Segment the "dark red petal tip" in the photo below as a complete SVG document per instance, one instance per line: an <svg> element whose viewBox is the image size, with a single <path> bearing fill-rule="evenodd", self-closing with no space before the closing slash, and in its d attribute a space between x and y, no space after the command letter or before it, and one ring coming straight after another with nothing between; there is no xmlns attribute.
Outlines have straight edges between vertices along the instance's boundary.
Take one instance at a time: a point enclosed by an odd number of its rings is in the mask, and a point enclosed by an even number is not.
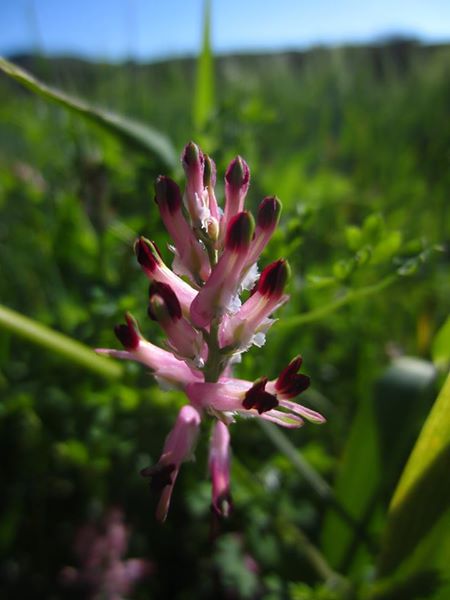
<svg viewBox="0 0 450 600"><path fill-rule="evenodd" d="M209 187L214 188L216 181L216 166L212 158L205 154L204 157L204 168L203 183L204 187Z"/></svg>
<svg viewBox="0 0 450 600"><path fill-rule="evenodd" d="M179 320L182 316L182 312L180 303L173 289L167 284L159 282L154 282L150 285L149 292L149 298L150 302L148 312L150 317L155 320L160 320L161 314L161 310L168 315L171 320Z"/></svg>
<svg viewBox="0 0 450 600"><path fill-rule="evenodd" d="M153 467L149 467L145 468L140 471L141 476L150 478L150 487L151 491L156 492L160 492L168 485L172 485L173 481L172 478L172 474L176 467L176 464L169 464L167 465L157 465Z"/></svg>
<svg viewBox="0 0 450 600"><path fill-rule="evenodd" d="M302 364L302 357L297 355L280 374L275 384L275 388L277 392L288 398L295 397L307 389L310 385L310 378L306 375L297 373Z"/></svg>
<svg viewBox="0 0 450 600"><path fill-rule="evenodd" d="M259 414L266 412L278 406L278 401L276 396L265 391L265 386L267 382L267 378L265 377L256 381L252 387L246 392L243 402L243 407L248 410L253 408L257 410Z"/></svg>
<svg viewBox="0 0 450 600"><path fill-rule="evenodd" d="M258 290L260 294L269 296L276 295L281 295L283 291L290 274L290 268L288 263L285 259L281 259L269 265L262 271L258 284Z"/></svg>
<svg viewBox="0 0 450 600"><path fill-rule="evenodd" d="M159 176L155 182L155 201L162 210L166 205L171 215L181 209L182 201L181 193L179 187L171 178L164 176Z"/></svg>
<svg viewBox="0 0 450 600"><path fill-rule="evenodd" d="M256 220L257 224L261 229L266 230L274 229L278 223L281 211L281 203L277 197L273 196L274 197L267 197L263 199L259 206Z"/></svg>
<svg viewBox="0 0 450 600"><path fill-rule="evenodd" d="M126 324L122 324L115 326L114 330L115 334L118 339L127 350L135 350L138 346L141 338L136 320L128 313L125 316Z"/></svg>
<svg viewBox="0 0 450 600"><path fill-rule="evenodd" d="M161 260L154 244L145 238L141 236L135 243L134 249L138 261L141 266L145 269L153 272L157 266L161 263Z"/></svg>
<svg viewBox="0 0 450 600"><path fill-rule="evenodd" d="M228 184L234 188L239 189L249 183L250 175L250 171L248 166L244 159L239 156L237 156L230 164L228 167L225 175L225 179Z"/></svg>
<svg viewBox="0 0 450 600"><path fill-rule="evenodd" d="M254 233L254 220L251 214L244 211L234 216L230 221L227 228L225 244L226 248L233 251L238 251L247 249Z"/></svg>
<svg viewBox="0 0 450 600"><path fill-rule="evenodd" d="M198 164L203 165L204 161L204 157L203 153L197 144L191 141L184 148L182 156L182 160L183 166L188 168L194 166Z"/></svg>

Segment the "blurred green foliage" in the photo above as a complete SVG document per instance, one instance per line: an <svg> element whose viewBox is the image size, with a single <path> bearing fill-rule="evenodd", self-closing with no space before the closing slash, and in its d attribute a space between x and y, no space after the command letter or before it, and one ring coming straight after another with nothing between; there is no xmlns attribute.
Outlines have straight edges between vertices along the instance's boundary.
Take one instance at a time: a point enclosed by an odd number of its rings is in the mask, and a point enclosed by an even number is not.
<svg viewBox="0 0 450 600"><path fill-rule="evenodd" d="M194 462L183 466L168 522L162 528L153 521L154 503L138 470L156 460L182 398L178 393L160 391L146 372L135 365L126 365L121 382L110 382L55 353L27 343L6 330L0 330L0 442L2 454L2 512L0 517L1 595L10 598L66 598L75 593L61 584L60 571L74 562L73 539L79 525L113 505L122 505L132 530L130 555L150 558L158 573L135 593L135 598L286 598L312 600L354 598L445 598L440 536L449 536L448 515L444 514L433 542L436 552L423 573L415 569L400 581L372 583L390 498L448 364L446 320L450 290L448 271L448 146L450 139L450 47L425 47L402 41L373 47L344 48L275 55L222 57L215 60L215 96L208 96L200 113L194 112L195 62L180 59L153 65L126 64L117 66L17 56L19 64L46 82L104 108L154 126L179 150L197 133L216 162L220 176L235 153L245 157L253 172L248 204L254 210L262 196L277 193L284 205L281 225L261 262L287 256L292 266L291 301L281 312L264 348L248 353L238 371L243 377L273 376L299 351L314 385L305 398L328 417L328 424L287 433L290 441L326 488L314 487L283 446L276 446L253 421L233 425L233 517L212 535L206 477L207 423ZM91 347L115 345L112 329L125 310L135 313L149 338L161 342L161 332L146 318L146 281L133 260L132 242L139 232L154 239L168 259L167 238L152 200L154 177L168 169L159 153L137 151L106 131L34 96L3 76L0 80L0 302ZM405 376L387 369L393 360L404 354L420 358ZM432 374L431 360L442 370L429 380L432 391L423 395L420 363ZM214 90L210 72L199 84ZM428 482L439 496L442 480Z"/></svg>

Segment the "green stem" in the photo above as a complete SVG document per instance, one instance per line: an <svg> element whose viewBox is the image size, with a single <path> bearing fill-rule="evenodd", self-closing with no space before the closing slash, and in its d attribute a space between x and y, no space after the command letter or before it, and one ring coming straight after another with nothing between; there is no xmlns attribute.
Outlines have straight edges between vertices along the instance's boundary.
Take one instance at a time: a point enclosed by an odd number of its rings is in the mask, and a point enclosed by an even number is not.
<svg viewBox="0 0 450 600"><path fill-rule="evenodd" d="M216 265L217 261L217 251L214 247L214 245L208 234L200 227L195 229L197 238L202 241L205 246L208 256L209 261L212 269Z"/></svg>
<svg viewBox="0 0 450 600"><path fill-rule="evenodd" d="M55 331L39 323L4 306L0 305L0 327L29 341L48 350L52 351L59 355L84 368L107 378L119 378L123 372L122 366L104 357L97 356L92 349L73 339L61 333Z"/></svg>
<svg viewBox="0 0 450 600"><path fill-rule="evenodd" d="M339 298L321 307L296 316L286 318L280 321L277 325L277 329L288 327L297 326L305 323L309 323L320 319L346 305L365 297L373 295L382 291L397 281L397 275L389 275L377 283L354 290L349 291Z"/></svg>
<svg viewBox="0 0 450 600"><path fill-rule="evenodd" d="M223 357L219 346L218 335L219 326L217 320L214 320L211 325L210 332L207 338L208 350L208 358L204 370L205 382L217 382L223 369Z"/></svg>

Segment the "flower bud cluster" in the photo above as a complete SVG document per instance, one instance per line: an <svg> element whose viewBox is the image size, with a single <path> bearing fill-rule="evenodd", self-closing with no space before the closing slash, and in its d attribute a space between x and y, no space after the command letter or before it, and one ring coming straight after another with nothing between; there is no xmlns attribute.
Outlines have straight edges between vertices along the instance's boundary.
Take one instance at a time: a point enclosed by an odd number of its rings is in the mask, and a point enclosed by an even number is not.
<svg viewBox="0 0 450 600"><path fill-rule="evenodd" d="M233 364L253 345L263 346L267 331L275 321L270 316L288 300L285 290L290 271L287 260L279 259L258 272L257 262L275 230L280 217L281 203L276 197L266 197L260 203L255 220L244 205L250 182L250 171L245 161L238 156L229 165L225 175L225 197L223 209L219 207L215 194L216 168L213 160L191 141L182 153L182 163L186 176L186 186L183 193L173 179L159 176L155 184L155 199L163 222L172 240L173 262L171 268L167 266L154 243L142 236L135 242L135 251L138 262L149 280L148 315L160 325L166 336L165 348L161 348L144 339L133 317L127 313L124 324L116 327L115 332L124 350L100 349L96 351L111 356L139 361L150 368L158 382L183 390L189 402L180 411L174 428L168 436L161 456L157 464L144 470L142 474L151 478L151 488L161 493L156 516L162 521L166 518L173 487L182 463L191 459L202 419L209 414L214 419L209 462L213 491L212 506L216 514L226 516L231 509L229 427L237 415L258 417L285 427L299 427L307 420L318 423L325 421L321 415L291 400L309 387L309 377L299 373L301 357L295 358L274 381L262 376L256 383L232 377Z"/></svg>

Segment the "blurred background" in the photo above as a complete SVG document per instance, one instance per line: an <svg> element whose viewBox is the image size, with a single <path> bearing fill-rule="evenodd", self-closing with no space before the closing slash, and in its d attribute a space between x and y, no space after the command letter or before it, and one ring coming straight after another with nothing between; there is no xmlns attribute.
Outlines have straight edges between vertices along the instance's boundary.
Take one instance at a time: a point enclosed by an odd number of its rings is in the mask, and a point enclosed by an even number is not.
<svg viewBox="0 0 450 600"><path fill-rule="evenodd" d="M448 371L450 350L449 279L450 5L442 1L365 3L224 1L202 2L3 0L0 6L0 52L7 60L0 63L0 439L1 451L0 596L6 598L279 599L309 600L449 598L448 561L450 556L449 391L438 396ZM232 517L218 524L211 519L207 464L209 424L205 423L194 461L183 466L167 522L162 527L154 519L155 502L138 470L156 461L183 399L181 393L160 391L146 371L134 364L112 365L96 360L89 348L118 346L112 331L127 309L135 314L148 338L162 344L162 334L146 315L147 282L133 259L132 243L139 233L155 240L169 261L168 240L153 202L153 181L161 172L182 181L179 159L184 144L192 139L217 161L219 199L225 167L237 153L247 159L253 176L247 204L253 211L264 196L276 194L284 204L280 227L260 262L263 266L282 256L291 262L290 303L282 309L263 349L252 348L236 372L243 377L274 376L299 352L313 384L304 401L327 416L328 423L286 433L245 420L233 425Z"/></svg>

